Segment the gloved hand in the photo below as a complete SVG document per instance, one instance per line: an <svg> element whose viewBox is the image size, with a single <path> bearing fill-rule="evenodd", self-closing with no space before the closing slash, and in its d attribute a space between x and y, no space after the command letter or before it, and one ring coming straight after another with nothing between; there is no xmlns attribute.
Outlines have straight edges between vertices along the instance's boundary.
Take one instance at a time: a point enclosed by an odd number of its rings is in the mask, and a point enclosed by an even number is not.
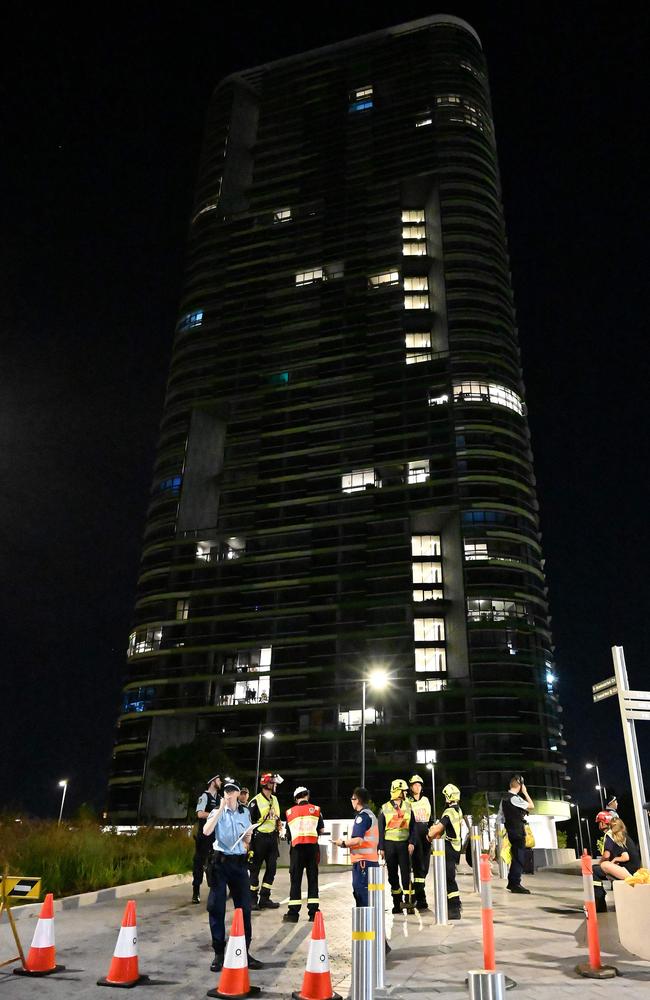
<svg viewBox="0 0 650 1000"><path fill-rule="evenodd" d="M254 852L251 848L251 850L249 850L247 855L247 859L249 863L252 863L254 856Z"/></svg>

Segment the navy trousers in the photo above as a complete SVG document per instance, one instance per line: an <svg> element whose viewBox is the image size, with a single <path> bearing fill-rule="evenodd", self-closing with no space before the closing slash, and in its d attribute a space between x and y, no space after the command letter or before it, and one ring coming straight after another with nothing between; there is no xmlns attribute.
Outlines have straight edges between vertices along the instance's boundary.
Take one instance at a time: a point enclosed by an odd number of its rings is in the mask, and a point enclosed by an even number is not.
<svg viewBox="0 0 650 1000"><path fill-rule="evenodd" d="M207 908L213 947L216 953L223 953L225 949L225 917L227 888L231 891L234 908L241 908L243 912L244 927L247 949L250 949L251 935L251 898L246 860L246 854L231 856L220 854L212 857L208 867L208 880L210 887Z"/></svg>

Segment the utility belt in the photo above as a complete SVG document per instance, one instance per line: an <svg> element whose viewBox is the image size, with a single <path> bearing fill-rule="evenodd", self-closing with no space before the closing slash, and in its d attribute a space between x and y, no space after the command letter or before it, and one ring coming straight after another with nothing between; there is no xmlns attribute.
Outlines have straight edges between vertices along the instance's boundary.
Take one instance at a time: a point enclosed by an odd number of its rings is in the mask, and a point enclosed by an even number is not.
<svg viewBox="0 0 650 1000"><path fill-rule="evenodd" d="M213 864L221 864L226 860L244 864L247 862L247 855L246 853L234 855L229 855L217 850L212 850L209 857L209 862Z"/></svg>

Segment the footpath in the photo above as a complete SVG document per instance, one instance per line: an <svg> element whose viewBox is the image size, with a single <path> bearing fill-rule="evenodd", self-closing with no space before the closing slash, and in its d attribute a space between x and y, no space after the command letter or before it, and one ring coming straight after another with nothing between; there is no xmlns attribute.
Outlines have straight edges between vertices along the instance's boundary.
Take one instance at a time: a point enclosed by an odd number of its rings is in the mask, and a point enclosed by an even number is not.
<svg viewBox="0 0 650 1000"><path fill-rule="evenodd" d="M650 996L650 963L635 958L616 944L614 952L603 948L603 962L616 965L622 976L602 982L578 978L574 966L587 960L582 903L582 879L548 869L524 880L533 893L529 896L508 894L504 883L494 879L493 890L497 967L518 984L508 995L515 1000L558 1000L565 997L587 1000L622 994L628 1000ZM459 877L464 919L437 928L429 911L415 916L386 914L387 933L392 949L386 967L387 997L397 1000L468 996L464 981L468 971L482 966L482 941L479 897L473 892L472 874L463 865ZM205 903L192 906L190 884L158 889L136 897L140 972L150 977L150 984L136 987L136 992L161 1000L200 998L217 985L217 977L209 968L212 956ZM28 979L12 975L13 965L0 970L0 999L107 1000L107 990L95 985L97 979L107 974L126 900L113 899L72 910L55 904L57 962L66 966L65 972L42 979ZM253 914L252 954L266 964L263 970L251 972L251 983L262 988L262 999L288 998L301 987L311 929L304 905L298 925L282 923L284 907ZM350 947L352 894L350 870L324 870L321 875L320 893L334 989L344 997L349 996L351 966ZM0 921L0 961L16 952L5 917ZM29 948L37 914L24 914L18 924L24 948ZM278 871L273 898L286 903L288 896L288 871ZM232 920L232 903L228 903L227 928Z"/></svg>

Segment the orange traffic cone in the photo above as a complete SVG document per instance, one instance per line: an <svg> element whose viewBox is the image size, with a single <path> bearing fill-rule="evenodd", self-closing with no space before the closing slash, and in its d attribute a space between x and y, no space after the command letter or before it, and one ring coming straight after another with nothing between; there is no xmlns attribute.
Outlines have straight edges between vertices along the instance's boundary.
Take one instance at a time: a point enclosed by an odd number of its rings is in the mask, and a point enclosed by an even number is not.
<svg viewBox="0 0 650 1000"><path fill-rule="evenodd" d="M243 920L243 910L239 908L234 911L233 922L225 953L224 963L217 988L207 992L206 996L239 1000L246 997L257 995L261 992L260 988L249 985L248 960Z"/></svg>
<svg viewBox="0 0 650 1000"><path fill-rule="evenodd" d="M341 1000L341 996L333 992L331 980L328 950L325 934L322 913L318 910L315 915L314 924L309 949L304 977L301 991L292 993L293 1000Z"/></svg>
<svg viewBox="0 0 650 1000"><path fill-rule="evenodd" d="M24 967L13 969L14 973L18 975L35 976L44 976L64 969L65 967L56 964L55 945L53 894L49 892L43 902L30 949Z"/></svg>
<svg viewBox="0 0 650 1000"><path fill-rule="evenodd" d="M125 909L121 926L107 977L97 981L97 985L121 988L130 988L147 981L149 977L140 975L138 965L137 942L136 909L135 901L129 899Z"/></svg>

